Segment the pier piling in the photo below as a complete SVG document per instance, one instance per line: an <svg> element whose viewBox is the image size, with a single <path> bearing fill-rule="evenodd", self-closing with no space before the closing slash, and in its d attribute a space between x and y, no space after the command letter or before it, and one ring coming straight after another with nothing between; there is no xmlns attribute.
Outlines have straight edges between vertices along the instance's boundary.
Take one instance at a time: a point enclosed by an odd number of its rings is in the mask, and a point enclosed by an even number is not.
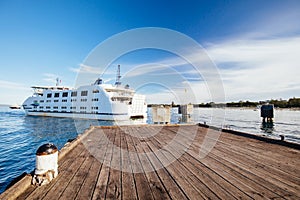
<svg viewBox="0 0 300 200"><path fill-rule="evenodd" d="M274 105L272 104L265 104L267 105L262 105L261 108L261 117L263 118L263 122L270 122L270 123L273 122L274 114ZM267 118L267 121L266 120Z"/></svg>
<svg viewBox="0 0 300 200"><path fill-rule="evenodd" d="M188 123L192 123L194 121L193 118L193 105L191 104L188 104L184 105L180 105L179 110L179 114L182 114L181 122Z"/></svg>
<svg viewBox="0 0 300 200"><path fill-rule="evenodd" d="M171 106L169 105L157 105L152 107L152 113L153 123L156 124L169 124L171 120Z"/></svg>

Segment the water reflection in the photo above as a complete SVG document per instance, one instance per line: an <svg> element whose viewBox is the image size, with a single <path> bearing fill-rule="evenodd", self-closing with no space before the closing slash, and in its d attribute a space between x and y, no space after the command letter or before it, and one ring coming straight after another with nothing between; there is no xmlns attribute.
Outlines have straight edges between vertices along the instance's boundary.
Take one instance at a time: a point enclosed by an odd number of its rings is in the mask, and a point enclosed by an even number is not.
<svg viewBox="0 0 300 200"><path fill-rule="evenodd" d="M266 133L272 133L274 130L274 125L273 121L266 121L268 122L264 121L261 123L261 130Z"/></svg>

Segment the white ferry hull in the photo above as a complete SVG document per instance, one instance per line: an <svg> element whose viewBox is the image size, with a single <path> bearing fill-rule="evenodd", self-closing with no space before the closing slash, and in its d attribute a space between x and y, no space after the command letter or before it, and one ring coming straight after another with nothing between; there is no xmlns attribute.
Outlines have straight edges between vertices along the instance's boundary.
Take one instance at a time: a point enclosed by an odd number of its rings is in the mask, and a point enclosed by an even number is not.
<svg viewBox="0 0 300 200"><path fill-rule="evenodd" d="M78 113L64 113L46 112L42 112L26 111L26 114L29 116L35 116L50 117L67 118L86 119L102 120L109 121L123 121L130 120L130 117L126 114L114 114L116 115L110 114L96 114ZM141 118L143 118L142 116Z"/></svg>

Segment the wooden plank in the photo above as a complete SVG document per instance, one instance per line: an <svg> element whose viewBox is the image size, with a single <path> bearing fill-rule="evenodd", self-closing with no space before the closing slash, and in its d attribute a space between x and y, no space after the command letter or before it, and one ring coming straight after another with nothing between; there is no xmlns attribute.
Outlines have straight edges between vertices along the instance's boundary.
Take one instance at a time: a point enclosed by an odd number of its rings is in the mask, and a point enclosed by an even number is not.
<svg viewBox="0 0 300 200"><path fill-rule="evenodd" d="M86 138L84 142L85 146L93 156L94 157L92 166L91 167L85 180L76 197L76 199L91 199L93 195L97 182L100 172L102 165L103 164L99 161L103 161L107 149L108 141L109 140L105 140L100 136L104 136L101 134L99 134L99 128L95 129L95 131L91 132L89 136L87 137Z"/></svg>
<svg viewBox="0 0 300 200"><path fill-rule="evenodd" d="M31 176L29 175L27 175L21 178L21 179L8 189L1 194L0 195L0 199L6 200L15 199L23 193L31 190L30 183L31 185Z"/></svg>
<svg viewBox="0 0 300 200"><path fill-rule="evenodd" d="M203 192L203 189L202 191L195 186L201 184L201 182L194 177L187 169L183 167L182 163L178 162L178 160L176 160L176 156L175 156L166 149L162 149L166 145L161 143L153 137L151 141L149 141L150 148L152 148L152 150L156 148L160 150L161 151L156 154L161 161L170 173L170 174L176 181L178 185L184 192L187 197L192 199L199 198L205 198L205 196ZM169 134L169 129L165 128L158 134L155 136L159 135L163 137L164 137ZM211 196L214 196L216 199L216 196L212 194ZM170 165L168 164L171 163Z"/></svg>
<svg viewBox="0 0 300 200"><path fill-rule="evenodd" d="M130 135L126 134L125 137L126 138L128 151L133 173L138 199L152 199L154 198L148 182L147 178L143 172L143 168L141 164L134 145L131 138L133 133L132 130L131 126L128 130L130 133Z"/></svg>
<svg viewBox="0 0 300 200"><path fill-rule="evenodd" d="M202 163L203 159L202 158L201 162L199 161L198 156L199 151L199 147L195 148L190 148L186 155L189 155L190 150L192 149L196 150L197 153L193 154L194 156L188 158L189 160L193 160L197 162L199 162L196 166L203 165ZM205 172L205 175L211 175L215 173L216 174L221 177L222 177L224 176L220 175L220 172L223 172L222 168L218 168L221 166L217 166L216 168L217 170L213 172ZM189 131L187 128L186 132L183 131L185 136L189 137ZM229 179L226 179L227 182L228 180L230 184L232 180L229 176ZM197 139L198 139L196 136L195 142L196 144L200 143L198 141ZM240 191L239 193L238 191L237 196L241 195ZM240 187L238 183L237 185L234 186L239 187ZM211 169L210 167L207 169ZM249 196L249 193L245 193L248 194ZM206 159L208 157L207 155ZM194 165L196 164L194 163L193 163ZM205 164L204 166L206 167ZM202 136L203 138L203 135ZM261 199L261 196L260 197Z"/></svg>
<svg viewBox="0 0 300 200"><path fill-rule="evenodd" d="M234 197L225 190L217 183L216 183L214 179L210 178L210 175L202 173L202 171L198 171L201 173L193 173L190 168L186 167L188 160L180 159L182 155L180 151L178 155L174 155L178 149L184 149L178 145L176 146L176 142L172 141L175 143L171 144L175 147L170 146L170 151L166 151L168 150L163 151L166 157L170 161L170 157L173 157L173 159L179 158L174 163L167 167L169 170L174 164L174 169L173 176L176 176L177 174L181 174L181 176L186 178L190 184L182 184L181 187L185 188L186 192L190 199L195 199L200 197L203 198L222 198L229 199ZM159 147L160 146L166 146L168 143L162 143L166 140L164 138L168 137L171 133L166 131L162 134L156 135L152 141L154 145L160 143Z"/></svg>
<svg viewBox="0 0 300 200"><path fill-rule="evenodd" d="M161 182L157 175L154 171L155 171L151 162L142 147L146 145L144 140L140 138L144 136L145 136L145 132L141 129L134 128L136 129L133 129L135 137L131 137L133 143L137 151L137 152L141 152L138 155L139 159L144 170L144 172L148 180L150 188L152 192L154 199L170 199L170 197L166 191L165 187L164 186Z"/></svg>
<svg viewBox="0 0 300 200"><path fill-rule="evenodd" d="M235 163L231 163L233 164L231 168L232 171L239 169L238 173L244 174L245 177L249 177L251 181L255 180L252 185L252 187L256 187L258 191L265 195L269 195L269 198L280 197L280 196L283 197L283 196L287 197L291 195L290 193L285 193L282 189L275 186L266 181L262 178L252 173L251 173L246 169L241 169L240 166L241 168L240 164ZM219 153L215 154L218 158L215 159L222 160L224 164L224 159L222 159L231 153L229 152L228 152L225 154L220 155ZM208 156L212 155L213 152L215 152L218 146L217 144L211 153L210 151L210 154ZM282 195L276 195L275 191L278 192L278 190L284 193L280 194ZM241 182L245 179L244 178L240 180L242 181ZM195 154L195 155L197 159L197 154ZM259 187L258 189L257 187L258 185ZM200 146L197 147L200 148Z"/></svg>
<svg viewBox="0 0 300 200"><path fill-rule="evenodd" d="M85 159L83 163L75 174L75 175L69 183L66 188L63 192L59 198L60 199L75 199L76 196L89 172L91 166L93 162L93 157L90 155L88 155Z"/></svg>
<svg viewBox="0 0 300 200"><path fill-rule="evenodd" d="M259 152L255 151L255 147L256 143L250 143L249 141L247 145L240 146L240 143L235 144L229 144L222 141L222 147L226 149L230 149L232 150L234 149L236 153L242 154L244 158L248 158L253 160L253 162L260 163L264 163L263 167L269 169L267 170L271 172L277 176L279 176L279 174L285 179L293 182L297 184L298 186L300 183L300 179L298 175L300 174L300 170L295 166L299 166L296 163L297 158L296 157L297 153L293 151L288 155L284 156L280 155L281 159L277 159L279 153L276 151L277 152L272 152L272 155L266 155L262 153L264 152ZM247 148L250 144L252 148ZM266 152L266 149L263 151ZM268 146L271 144L267 144ZM282 148L286 148L288 147L284 147ZM298 153L298 157L300 156Z"/></svg>
<svg viewBox="0 0 300 200"><path fill-rule="evenodd" d="M269 195L270 199L271 198L275 196L277 195L275 193L270 190L266 189L264 186L259 184L259 182L253 182L252 185L249 183L248 181L248 185L249 185L256 188L256 191L260 191L265 195ZM219 145L218 143L217 143L213 150L209 153L207 157L209 157L213 155L215 155L217 160L223 159L222 155L216 154L214 154ZM245 172L246 173L244 177L239 177L241 178L240 182L243 182L246 176L247 177L251 180L251 182L253 181L252 179L257 177L252 177L251 174L248 173L246 169ZM239 168L241 166L237 165L233 165L230 170L233 171ZM201 147L199 146L193 149L196 149ZM225 171L226 171L226 169L219 167ZM193 145L200 144L198 143L194 143ZM195 154L194 155L197 159L197 154ZM221 169L218 169L218 173L220 170ZM230 154L230 152L226 152L229 154ZM237 172L240 173L241 173L241 171ZM211 165L210 167L212 167Z"/></svg>
<svg viewBox="0 0 300 200"><path fill-rule="evenodd" d="M23 193L19 194L16 198L16 200L23 200L27 198L36 188L36 186L30 185ZM7 198L2 198L5 199ZM31 177L30 178L31 180Z"/></svg>
<svg viewBox="0 0 300 200"><path fill-rule="evenodd" d="M186 171L180 171L183 169L181 169L175 164L169 164L169 161L167 157L170 156L164 152L159 151L155 153L155 155L159 161L166 170L168 172L168 176L173 180L172 185L170 185L166 183L164 184L167 189L167 190L171 190L168 188L177 189L177 188L181 191L174 194L178 195L182 195L184 199L189 199L193 196L197 196L198 198L203 197L199 191L195 190L193 180L190 179L190 174L187 174ZM153 150L157 147L152 143L152 139L148 143L147 141L148 147L152 150Z"/></svg>
<svg viewBox="0 0 300 200"><path fill-rule="evenodd" d="M101 169L101 164L98 160L94 159L91 167L86 178L85 178L84 182L77 195L75 199L91 199L96 185L99 173Z"/></svg>
<svg viewBox="0 0 300 200"><path fill-rule="evenodd" d="M122 190L121 185L121 158L120 154L121 152L119 147L121 146L120 143L121 143L120 134L120 130L118 129L116 129L116 134L115 139L113 143L114 144L112 148L112 156L110 166L109 174L109 178L107 186L106 194L105 198L108 199L121 199L121 194Z"/></svg>
<svg viewBox="0 0 300 200"><path fill-rule="evenodd" d="M109 179L110 161L111 163L112 154L113 144L116 134L116 130L114 129L112 129L110 133L110 134L107 135L107 138L111 141L108 143L107 150L105 153L105 156L103 161L102 166L95 189L93 195L92 199L105 199L106 195L107 187ZM108 132L111 130L106 130L104 131Z"/></svg>
<svg viewBox="0 0 300 200"><path fill-rule="evenodd" d="M251 159L248 158L248 159L242 156L237 156L237 152L227 151L223 151L218 149L214 152L220 157L225 158L232 163L238 166L242 169L246 171L251 175L255 176L256 179L267 188L275 193L284 197L284 196L288 196L291 194L296 193L300 190L298 190L299 186L295 184L290 183L286 185L286 182L290 182L286 179L282 178L279 177L280 174L272 174L271 169L264 169L260 167L264 165L262 164L256 164L255 161L251 162Z"/></svg>
<svg viewBox="0 0 300 200"><path fill-rule="evenodd" d="M235 165L246 167L246 171L250 171L254 174L262 178L264 181L267 180L272 183L270 186L275 185L269 190L275 191L279 190L279 194L284 195L282 196L289 195L286 191L282 189L288 187L291 192L295 193L300 190L297 187L299 186L298 177L296 176L290 176L283 172L273 167L268 167L273 164L269 162L272 162L266 158L264 163L262 159L261 162L257 162L256 159L257 155L254 153L248 150L248 152L240 153L241 149L240 146L238 149L234 148L237 145L232 145L228 146L223 143L216 145L215 149L220 151L223 153L217 153L217 155L221 154L221 156L229 158L235 160L232 162L239 162ZM265 146L267 149L267 146L273 146L275 144L270 144L266 143ZM296 184L290 183L294 181ZM268 183L263 185L269 185ZM275 145L279 147L282 146ZM291 159L290 157L286 159ZM280 189L273 188L276 187Z"/></svg>
<svg viewBox="0 0 300 200"><path fill-rule="evenodd" d="M178 151L181 149L187 149L186 143L179 143L185 140L181 137L180 140L176 141L173 146L170 146L170 151L174 156L178 157L178 161L183 165L181 166L189 171L192 175L198 179L199 184L197 184L197 188L201 191L203 191L205 196L211 198L211 193L215 193L219 197L225 199L234 197L241 199L249 199L250 197L225 179L217 173L208 168L200 162L196 162L188 153L184 153L181 157L182 152ZM162 137L169 137L171 134L164 134L162 135L157 135L156 141L167 145ZM176 156L176 151L180 155Z"/></svg>
<svg viewBox="0 0 300 200"><path fill-rule="evenodd" d="M147 156L150 161L152 165L156 170L156 173L161 182L171 199L187 199L187 197L184 192L179 186L171 175L167 168L164 167L162 162L159 159L154 152L159 149L151 149L151 148L148 143L152 140L151 136L150 138L144 139L145 145L143 145L144 152L149 152ZM151 135L155 135L161 131L161 128L159 127L155 130L154 131L148 127L145 127L142 132L147 132Z"/></svg>
<svg viewBox="0 0 300 200"><path fill-rule="evenodd" d="M127 134L123 131L120 132L121 138L121 148L122 148L121 152L121 156L122 160L121 159L122 165L122 189L121 196L122 194L122 199L126 200L133 199L138 199L135 183L134 177L133 175L132 168L128 152L128 148L125 134Z"/></svg>

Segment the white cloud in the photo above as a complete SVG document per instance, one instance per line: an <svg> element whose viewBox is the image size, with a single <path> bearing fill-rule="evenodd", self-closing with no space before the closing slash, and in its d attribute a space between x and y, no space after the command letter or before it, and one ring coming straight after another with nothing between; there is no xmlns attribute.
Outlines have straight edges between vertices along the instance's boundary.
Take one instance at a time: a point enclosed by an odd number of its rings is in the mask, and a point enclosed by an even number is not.
<svg viewBox="0 0 300 200"><path fill-rule="evenodd" d="M109 71L107 70L108 68L99 67L95 67L89 66L85 64L81 63L78 68L72 67L69 68L69 70L76 73L93 74L102 75L103 72L105 72L105 74L110 74L111 76L112 72L113 71ZM115 74L115 70L113 73Z"/></svg>
<svg viewBox="0 0 300 200"><path fill-rule="evenodd" d="M209 56L218 67L224 86L226 97L226 101L249 100L262 100L274 98L288 98L300 95L300 58L299 54L300 50L300 37L270 38L272 39L258 39L248 38L245 36L244 38L232 39L209 45L206 50ZM180 91L184 91L185 86L182 82L187 81L191 90L198 101L203 102L211 101L211 93L207 88L207 83L203 81L203 78L199 72L191 67L187 67L188 63L182 59L174 57L165 59L154 63L145 63L134 69L126 74L127 78L141 79L145 80L150 77L154 82L165 83L170 89L163 92L155 92L147 94L149 97L149 101L161 101L165 103L171 100L170 90L178 95L186 95ZM203 58L195 54L190 54L189 59L194 62L203 62ZM209 68L204 68L205 75L209 74ZM175 80L180 80L181 86ZM169 79L168 82L162 78ZM207 76L206 78L215 78Z"/></svg>
<svg viewBox="0 0 300 200"><path fill-rule="evenodd" d="M71 67L68 69L72 72L79 73L80 71L80 67L76 68L75 67Z"/></svg>
<svg viewBox="0 0 300 200"><path fill-rule="evenodd" d="M2 80L0 80L0 88L10 89L21 90L28 89L28 87L22 84L14 82Z"/></svg>
<svg viewBox="0 0 300 200"><path fill-rule="evenodd" d="M12 82L10 81L0 80L0 93L1 91L0 99L0 103L3 104L14 104L16 103L20 105L25 99L27 97L31 94L31 90L29 86L24 85L20 83Z"/></svg>
<svg viewBox="0 0 300 200"><path fill-rule="evenodd" d="M294 93L294 96L300 95L300 93L295 94L294 91L300 91L300 58L299 54L300 50L300 37L288 37L286 38L279 38L264 40L260 39L229 40L218 44L212 45L207 49L209 54L217 64L219 66L222 77L224 83L227 100L249 99L254 100L277 98L289 98Z"/></svg>
<svg viewBox="0 0 300 200"><path fill-rule="evenodd" d="M48 73L44 73L43 76L44 76L43 81L45 81L53 84L57 83L56 82L57 77L59 79L61 79L59 75L55 74Z"/></svg>
<svg viewBox="0 0 300 200"><path fill-rule="evenodd" d="M244 36L255 38L256 36L256 38L260 37L261 38L265 37L269 38L271 36L281 36L281 37L289 35L295 35L295 33L299 33L300 29L300 25L299 20L300 16L299 7L298 1L297 5L293 6L289 6L285 8L277 9L276 12L269 10L271 11L265 13L264 15L265 16L260 18L255 21L255 27L253 27L254 30L258 30L255 32L251 32Z"/></svg>

